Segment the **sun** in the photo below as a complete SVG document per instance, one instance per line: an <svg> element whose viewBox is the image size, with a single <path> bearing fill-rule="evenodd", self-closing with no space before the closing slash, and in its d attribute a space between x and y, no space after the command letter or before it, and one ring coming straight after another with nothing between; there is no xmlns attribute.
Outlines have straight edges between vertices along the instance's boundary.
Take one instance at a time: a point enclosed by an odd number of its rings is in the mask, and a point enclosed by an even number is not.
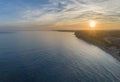
<svg viewBox="0 0 120 82"><path fill-rule="evenodd" d="M90 27L91 28L95 28L96 26L96 22L94 20L90 20L90 25L89 23Z"/></svg>

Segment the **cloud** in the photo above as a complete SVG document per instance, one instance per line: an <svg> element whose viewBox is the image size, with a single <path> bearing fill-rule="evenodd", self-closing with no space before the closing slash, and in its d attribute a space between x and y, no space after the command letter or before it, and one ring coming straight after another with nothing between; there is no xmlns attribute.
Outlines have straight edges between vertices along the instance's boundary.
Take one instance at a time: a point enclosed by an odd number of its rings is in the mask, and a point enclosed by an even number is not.
<svg viewBox="0 0 120 82"><path fill-rule="evenodd" d="M105 16L112 18L118 18L115 20L119 19L120 10L119 12L120 5L119 7L120 2L119 0L91 0L93 1L89 0L50 0L48 4L46 4L40 8L31 10L26 10L23 16L24 20L33 21L33 20L36 21L41 21L41 23L42 25L44 21L45 22L47 23L52 22L58 22L62 20L66 20L81 18L81 20L91 18L99 18L101 17L105 19L107 17ZM117 4L118 2L119 4ZM42 21L43 19L43 22Z"/></svg>
<svg viewBox="0 0 120 82"><path fill-rule="evenodd" d="M23 25L28 24L28 23L32 25L30 26L39 25L37 26L42 25L56 25L65 24L64 22L68 23L68 25L77 24L75 23L80 23L93 19L100 21L105 21L110 23L111 22L120 22L120 0L49 0L48 3L40 5L41 6L36 7L28 6L21 12L21 16L19 20L21 22L26 22Z"/></svg>

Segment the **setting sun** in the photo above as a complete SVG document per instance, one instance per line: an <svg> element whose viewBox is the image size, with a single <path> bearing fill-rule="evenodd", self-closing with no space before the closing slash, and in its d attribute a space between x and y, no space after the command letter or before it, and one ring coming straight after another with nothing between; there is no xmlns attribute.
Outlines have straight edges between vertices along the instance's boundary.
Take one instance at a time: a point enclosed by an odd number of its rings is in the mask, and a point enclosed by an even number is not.
<svg viewBox="0 0 120 82"><path fill-rule="evenodd" d="M90 26L91 28L95 28L96 24L97 23L93 20L90 21Z"/></svg>

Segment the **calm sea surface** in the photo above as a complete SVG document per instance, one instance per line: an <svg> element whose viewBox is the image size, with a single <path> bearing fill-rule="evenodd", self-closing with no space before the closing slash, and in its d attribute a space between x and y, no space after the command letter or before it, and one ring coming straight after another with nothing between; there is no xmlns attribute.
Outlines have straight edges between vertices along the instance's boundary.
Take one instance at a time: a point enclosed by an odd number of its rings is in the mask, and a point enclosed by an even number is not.
<svg viewBox="0 0 120 82"><path fill-rule="evenodd" d="M78 39L75 37L73 32L65 32L45 31L20 31L22 32L4 33L0 33L0 82L120 82L120 62L119 62L114 58L110 55L106 53L102 50L95 46Z"/></svg>

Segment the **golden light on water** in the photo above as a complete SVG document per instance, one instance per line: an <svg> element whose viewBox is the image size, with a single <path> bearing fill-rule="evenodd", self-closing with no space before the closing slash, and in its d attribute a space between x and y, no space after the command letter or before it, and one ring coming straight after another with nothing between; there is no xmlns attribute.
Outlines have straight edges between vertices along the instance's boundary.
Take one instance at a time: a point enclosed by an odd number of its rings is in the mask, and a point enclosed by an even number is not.
<svg viewBox="0 0 120 82"><path fill-rule="evenodd" d="M96 22L93 20L90 21L90 26L91 28L95 28L96 26Z"/></svg>

